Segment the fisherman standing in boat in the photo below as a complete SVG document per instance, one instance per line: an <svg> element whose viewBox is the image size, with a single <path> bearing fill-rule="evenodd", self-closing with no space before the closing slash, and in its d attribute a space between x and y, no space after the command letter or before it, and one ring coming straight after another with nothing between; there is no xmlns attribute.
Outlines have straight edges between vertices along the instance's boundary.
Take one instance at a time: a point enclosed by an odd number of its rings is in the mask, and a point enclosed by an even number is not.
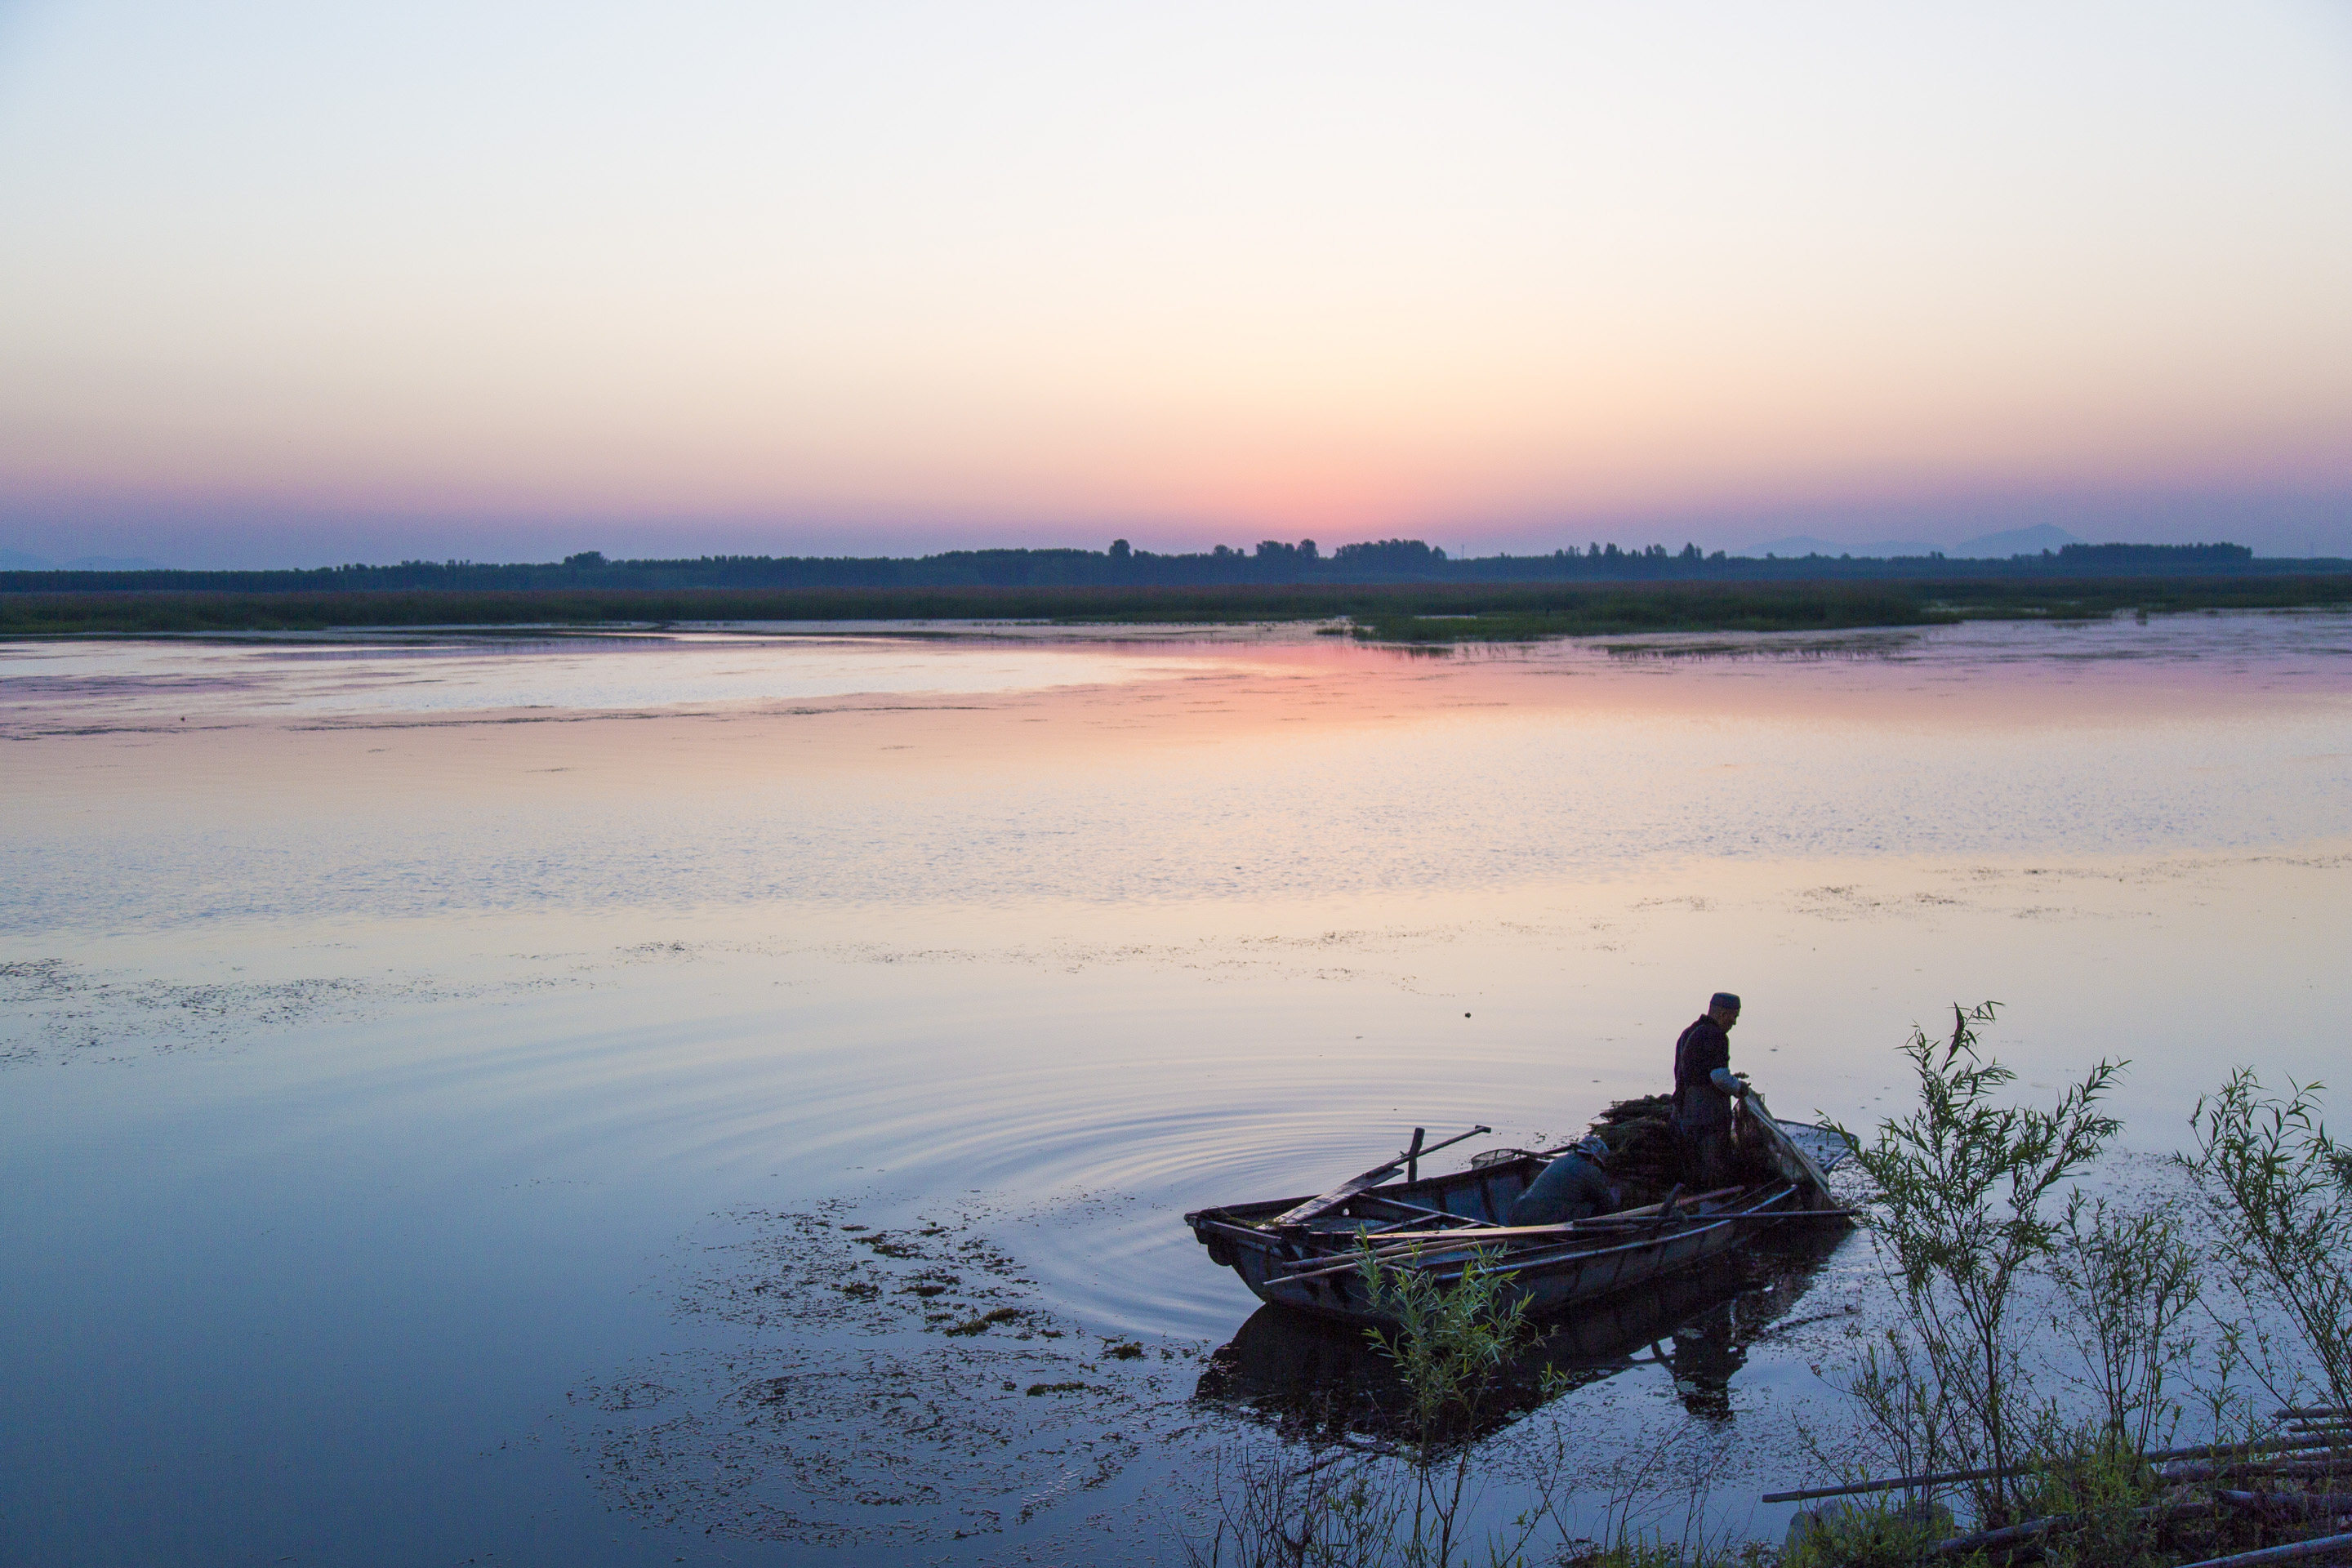
<svg viewBox="0 0 2352 1568"><path fill-rule="evenodd" d="M1720 991L1712 996L1707 1011L1683 1032L1675 1045L1673 1123L1686 1183L1705 1191L1733 1184L1738 1180L1737 1155L1731 1142L1733 1096L1745 1094L1745 1084L1729 1073L1728 1030L1737 1025L1741 1005L1738 995Z"/></svg>

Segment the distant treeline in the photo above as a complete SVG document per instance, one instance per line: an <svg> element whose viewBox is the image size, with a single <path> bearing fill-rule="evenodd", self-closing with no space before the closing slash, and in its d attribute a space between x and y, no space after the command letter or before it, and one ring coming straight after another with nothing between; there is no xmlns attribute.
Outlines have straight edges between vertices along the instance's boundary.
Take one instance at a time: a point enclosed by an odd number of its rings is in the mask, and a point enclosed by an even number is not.
<svg viewBox="0 0 2352 1568"><path fill-rule="evenodd" d="M137 591L0 594L0 636L309 631L359 627L508 627L880 620L1037 620L1080 623L1235 623L1349 618L1358 634L1397 642L1443 642L1664 631L1776 631L1938 624L1970 618L2074 618L2132 609L2278 608L2352 604L2352 572L2330 574L1930 579L1864 582L1574 584L1443 582L1147 586L698 588L373 589L361 591Z"/></svg>
<svg viewBox="0 0 2352 1568"><path fill-rule="evenodd" d="M1780 582L2300 573L2352 569L2352 563L2254 558L2249 547L2225 543L2184 545L2082 544L1993 562L1930 556L1885 559L1818 555L1756 559L1654 545L1640 550L1599 543L1542 554L1455 559L1419 540L1394 539L1344 545L1326 556L1312 540L1160 555L1116 541L1107 549L972 550L908 558L715 556L672 560L608 560L593 550L546 563L492 563L456 561L263 571L0 571L0 594L200 591L244 593L711 589L1170 587L1406 583Z"/></svg>

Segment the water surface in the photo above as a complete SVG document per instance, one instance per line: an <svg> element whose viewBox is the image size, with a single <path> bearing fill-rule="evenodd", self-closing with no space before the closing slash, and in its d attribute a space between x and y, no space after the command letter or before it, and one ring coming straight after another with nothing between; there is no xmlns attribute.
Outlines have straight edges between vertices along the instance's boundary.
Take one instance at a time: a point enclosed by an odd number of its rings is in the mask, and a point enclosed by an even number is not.
<svg viewBox="0 0 2352 1568"><path fill-rule="evenodd" d="M1233 1380L1317 1354L1247 1324L1255 1304L1181 1226L1187 1207L1311 1189L1374 1162L1411 1131L1492 1123L1503 1143L1573 1131L1607 1100L1660 1086L1674 1036L1717 987L1748 999L1733 1049L1782 1111L1866 1119L1901 1100L1891 1047L1955 999L2007 1004L1996 1043L2034 1089L2106 1053L2135 1061L2119 1103L2134 1149L2160 1150L2230 1061L2322 1077L2333 1063L2352 797L2352 624L2333 616L2206 616L1827 637L1683 637L1412 656L1298 631L1088 635L1002 627L908 640L867 627L512 639L59 643L0 648L0 751L8 776L0 977L8 1463L0 1540L19 1561L244 1563L1170 1560L1208 1449L1275 1427ZM1721 1373L1696 1403L1667 1365L1619 1364L1512 1430L1522 1446L1555 1422L1686 1456L1736 1521L1755 1492L1803 1476L1786 1423L1833 1407L1811 1372L1874 1300L1867 1254L1853 1246L1756 1278L1743 1306L1692 1306L1689 1353Z"/></svg>

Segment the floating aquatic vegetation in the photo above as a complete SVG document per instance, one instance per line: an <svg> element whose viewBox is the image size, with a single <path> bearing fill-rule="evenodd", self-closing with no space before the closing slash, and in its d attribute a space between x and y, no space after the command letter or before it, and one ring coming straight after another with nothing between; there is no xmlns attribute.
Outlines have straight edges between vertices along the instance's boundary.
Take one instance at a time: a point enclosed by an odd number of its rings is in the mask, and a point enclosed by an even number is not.
<svg viewBox="0 0 2352 1568"><path fill-rule="evenodd" d="M572 1389L571 1437L613 1504L654 1522L759 1539L840 1547L906 1545L992 1533L1023 1524L1106 1487L1156 1442L1192 1425L1177 1376L1192 1366L1191 1347L1166 1345L1154 1356L1132 1335L1102 1339L1046 1304L1013 1254L962 1219L884 1226L849 1220L846 1203L793 1212L744 1212L723 1218L719 1239L700 1242L674 1286L673 1312L699 1342Z"/></svg>

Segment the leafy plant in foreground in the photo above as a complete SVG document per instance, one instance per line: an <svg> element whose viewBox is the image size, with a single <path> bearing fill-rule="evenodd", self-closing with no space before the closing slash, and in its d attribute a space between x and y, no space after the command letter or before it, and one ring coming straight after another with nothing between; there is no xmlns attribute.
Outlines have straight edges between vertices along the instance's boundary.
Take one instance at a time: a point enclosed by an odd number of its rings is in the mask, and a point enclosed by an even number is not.
<svg viewBox="0 0 2352 1568"><path fill-rule="evenodd" d="M1360 1263L1367 1295L1376 1312L1394 1323L1393 1330L1367 1329L1367 1337L1396 1364L1408 1392L1410 1427L1404 1448L1411 1470L1412 1500L1397 1561L1408 1568L1446 1568L1468 1557L1463 1542L1465 1507L1475 1499L1471 1468L1474 1443L1503 1373L1532 1338L1525 1306L1509 1274L1495 1271L1486 1253L1474 1253L1453 1282L1442 1284L1432 1271L1386 1267L1367 1249ZM1547 1510L1519 1519L1516 1541L1486 1542L1486 1557L1497 1566L1523 1562L1523 1549Z"/></svg>
<svg viewBox="0 0 2352 1568"><path fill-rule="evenodd" d="M2185 1376L2197 1342L2182 1323L2202 1295L2201 1257L2176 1217L2162 1208L2127 1209L2076 1192L2064 1211L2053 1270L2069 1310L2053 1318L2053 1327L2073 1340L2090 1373L2086 1380L2099 1399L2102 1426L2093 1447L2116 1456L2137 1456L2170 1442L2184 1412L2172 1389Z"/></svg>
<svg viewBox="0 0 2352 1568"><path fill-rule="evenodd" d="M2317 1097L2324 1085L2289 1083L2284 1097L2268 1093L2252 1068L2240 1068L2213 1094L2200 1098L2192 1118L2199 1150L2182 1163L2196 1176L2217 1213L2213 1246L2232 1286L2248 1300L2275 1307L2294 1325L2330 1405L2352 1407L2352 1151L2336 1142L2325 1130ZM2292 1365L2273 1338L2257 1323L2256 1373L2283 1402L2294 1405L2310 1379L2306 1368Z"/></svg>
<svg viewBox="0 0 2352 1568"><path fill-rule="evenodd" d="M1237 1461L1216 1478L1220 1516L1211 1541L1187 1544L1188 1558L1199 1568L1527 1568L1528 1544L1548 1521L1556 1521L1553 1501L1557 1473L1538 1486L1538 1500L1504 1531L1470 1542L1467 1516L1481 1492L1473 1470L1474 1450L1510 1365L1534 1337L1511 1277L1475 1252L1453 1280L1442 1282L1427 1270L1387 1266L1367 1249L1359 1263L1370 1304L1392 1327L1366 1331L1376 1348L1395 1363L1408 1396L1402 1436L1392 1447L1355 1457L1338 1454L1293 1469L1276 1456ZM1382 1460L1402 1460L1402 1476L1379 1469ZM1344 1477L1335 1463L1356 1467Z"/></svg>
<svg viewBox="0 0 2352 1568"><path fill-rule="evenodd" d="M2016 1075L1979 1053L1978 1027L1994 1021L1996 1003L1954 1007L1952 1034L1939 1042L1917 1028L1902 1048L1917 1076L1919 1103L1910 1116L1886 1121L1868 1146L1840 1128L1857 1151L1856 1163L1876 1189L1865 1221L1879 1238L1901 1294L1908 1333L1891 1336L1888 1355L1865 1363L1866 1384L1854 1386L1883 1428L1928 1422L1909 1446L1934 1460L1947 1454L1967 1468L2003 1469L2028 1457L2047 1405L2030 1404L2013 1304L2021 1278L2050 1258L2060 1230L2046 1211L2053 1190L2087 1166L2121 1124L2097 1108L2125 1064L2102 1060L2048 1110L1997 1103L1996 1097ZM1976 1483L1979 1517L1993 1524L2013 1517L2014 1482L1996 1477Z"/></svg>

